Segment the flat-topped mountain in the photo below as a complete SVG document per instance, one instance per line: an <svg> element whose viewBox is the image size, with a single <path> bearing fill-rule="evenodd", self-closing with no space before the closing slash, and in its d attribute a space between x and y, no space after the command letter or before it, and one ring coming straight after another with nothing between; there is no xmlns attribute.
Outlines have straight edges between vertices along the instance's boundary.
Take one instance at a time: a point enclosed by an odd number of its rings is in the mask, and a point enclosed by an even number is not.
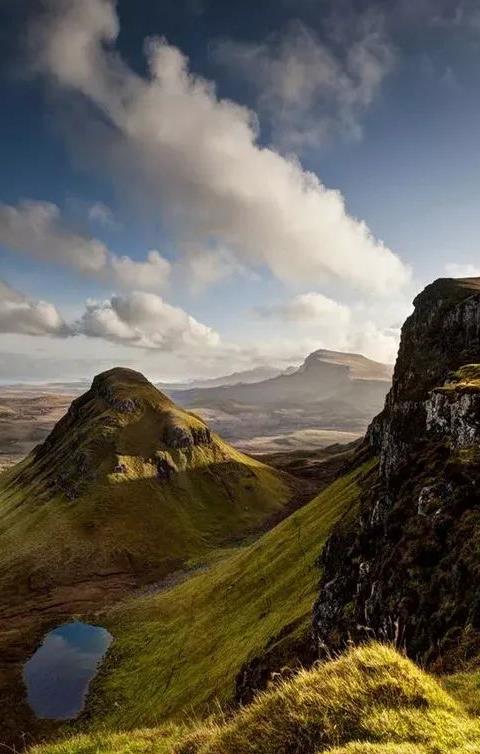
<svg viewBox="0 0 480 754"><path fill-rule="evenodd" d="M439 667L452 667L480 652L480 596L478 590L480 523L478 496L480 478L480 279L440 279L426 288L414 301L415 309L404 325L392 386L380 415L372 422L363 451L378 454L380 462L376 481L362 497L355 516L341 522L324 550L322 586L315 609L315 629L318 641L331 649L352 639L360 640L370 636L392 640L405 647L412 656Z"/></svg>
<svg viewBox="0 0 480 754"><path fill-rule="evenodd" d="M340 442L348 442L363 434L371 420L381 409L391 383L391 367L368 359L362 355L330 351L322 349L311 353L299 368L260 382L169 392L172 398L208 417L210 424L225 437L250 451L269 451L301 447L315 447L318 443L311 445L312 438L305 431L318 434L320 445L323 431L325 438L324 445Z"/></svg>
<svg viewBox="0 0 480 754"><path fill-rule="evenodd" d="M361 354L337 351L333 351L325 349L318 349L310 354L298 371L304 371L317 363L329 363L347 367L349 371L349 376L353 379L365 379L391 381L394 366L370 359Z"/></svg>
<svg viewBox="0 0 480 754"><path fill-rule="evenodd" d="M82 578L92 573L124 572L140 582L169 572L211 547L257 529L273 516L278 518L293 495L291 478L237 452L212 433L200 418L179 408L137 371L117 368L96 376L89 391L75 400L43 444L36 447L25 460L0 476L0 562L3 574L0 581L14 582L17 593Z"/></svg>

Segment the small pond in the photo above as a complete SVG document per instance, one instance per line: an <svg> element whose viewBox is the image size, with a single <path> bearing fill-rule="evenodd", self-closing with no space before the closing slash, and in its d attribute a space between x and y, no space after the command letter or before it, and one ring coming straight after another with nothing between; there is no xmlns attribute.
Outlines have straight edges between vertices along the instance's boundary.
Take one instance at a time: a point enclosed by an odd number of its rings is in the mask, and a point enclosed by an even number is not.
<svg viewBox="0 0 480 754"><path fill-rule="evenodd" d="M105 628L76 621L59 626L46 635L41 645L24 666L23 676L27 691L28 703L38 718L60 720L75 719L83 709L90 683L96 674L113 638Z"/></svg>

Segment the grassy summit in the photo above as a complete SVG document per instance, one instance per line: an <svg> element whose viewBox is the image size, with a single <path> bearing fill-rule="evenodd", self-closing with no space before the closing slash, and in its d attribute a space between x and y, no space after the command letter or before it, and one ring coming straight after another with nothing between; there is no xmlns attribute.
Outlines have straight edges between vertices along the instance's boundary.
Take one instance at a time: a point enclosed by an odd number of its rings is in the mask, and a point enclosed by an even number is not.
<svg viewBox="0 0 480 754"><path fill-rule="evenodd" d="M189 560L229 540L257 529L273 516L280 516L293 494L289 477L241 454L212 434L201 419L179 408L136 371L115 368L96 377L89 392L74 401L65 417L58 423L43 445L37 447L27 459L0 476L0 590L12 584L17 594L81 579L91 573L127 572L140 581L164 575Z"/></svg>

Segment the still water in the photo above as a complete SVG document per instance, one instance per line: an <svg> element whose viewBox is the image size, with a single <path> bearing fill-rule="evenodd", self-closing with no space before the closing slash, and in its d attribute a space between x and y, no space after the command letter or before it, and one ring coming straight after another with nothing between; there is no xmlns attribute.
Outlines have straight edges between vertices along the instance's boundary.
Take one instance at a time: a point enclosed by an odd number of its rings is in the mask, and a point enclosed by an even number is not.
<svg viewBox="0 0 480 754"><path fill-rule="evenodd" d="M41 646L25 664L23 674L29 705L39 718L60 720L73 719L82 711L91 681L95 676L112 640L112 636L104 628L75 621L59 626L46 635Z"/></svg>

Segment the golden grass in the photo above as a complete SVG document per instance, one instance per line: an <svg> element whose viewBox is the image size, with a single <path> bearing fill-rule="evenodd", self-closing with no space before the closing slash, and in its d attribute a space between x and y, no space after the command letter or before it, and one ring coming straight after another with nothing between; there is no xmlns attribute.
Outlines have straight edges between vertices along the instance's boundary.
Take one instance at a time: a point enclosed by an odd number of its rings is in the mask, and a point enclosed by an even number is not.
<svg viewBox="0 0 480 754"><path fill-rule="evenodd" d="M254 754L429 754L477 754L480 750L480 724L435 680L393 649L380 643L350 650L337 659L305 671L259 695L254 702L229 718L197 724L189 732L179 727L159 727L114 734L103 731L71 738L61 743L41 746L32 750L31 754L132 754Z"/></svg>

